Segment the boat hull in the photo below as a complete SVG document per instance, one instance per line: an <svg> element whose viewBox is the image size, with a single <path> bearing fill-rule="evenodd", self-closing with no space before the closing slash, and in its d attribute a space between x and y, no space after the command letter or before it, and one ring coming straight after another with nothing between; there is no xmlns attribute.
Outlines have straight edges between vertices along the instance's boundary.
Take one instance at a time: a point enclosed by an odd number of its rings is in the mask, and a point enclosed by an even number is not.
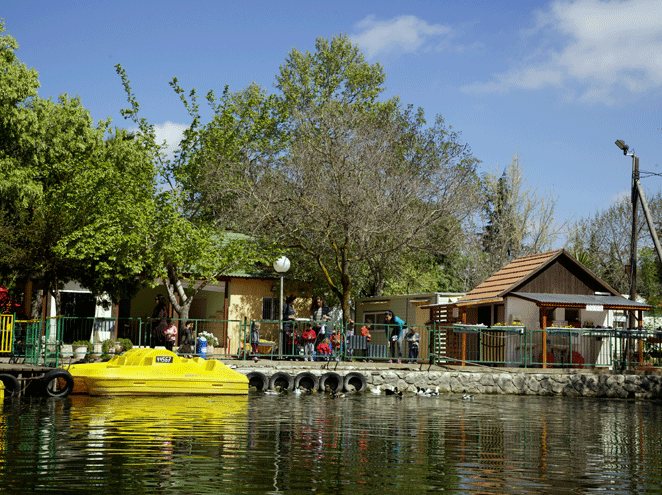
<svg viewBox="0 0 662 495"><path fill-rule="evenodd" d="M248 391L248 380L246 376L230 368L219 361L199 358L184 358L164 349L133 349L120 356L117 356L105 363L96 363L73 365L68 369L74 379L73 394L106 395L246 395Z"/></svg>

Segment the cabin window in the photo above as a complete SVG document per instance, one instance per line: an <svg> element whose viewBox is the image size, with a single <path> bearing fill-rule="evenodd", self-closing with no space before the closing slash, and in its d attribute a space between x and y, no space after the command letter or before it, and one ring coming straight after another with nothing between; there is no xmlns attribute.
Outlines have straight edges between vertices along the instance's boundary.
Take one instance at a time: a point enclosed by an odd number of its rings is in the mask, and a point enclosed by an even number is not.
<svg viewBox="0 0 662 495"><path fill-rule="evenodd" d="M565 320L569 323L567 324L576 327L580 327L580 313L579 309L569 308L565 308Z"/></svg>

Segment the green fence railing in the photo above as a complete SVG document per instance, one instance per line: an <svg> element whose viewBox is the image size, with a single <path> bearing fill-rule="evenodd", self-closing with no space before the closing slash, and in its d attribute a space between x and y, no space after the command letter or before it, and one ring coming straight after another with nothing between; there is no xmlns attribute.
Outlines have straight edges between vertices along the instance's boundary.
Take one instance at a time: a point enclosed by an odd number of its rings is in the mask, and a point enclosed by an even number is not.
<svg viewBox="0 0 662 495"><path fill-rule="evenodd" d="M201 354L201 336L207 341L205 357L250 359L281 359L309 361L355 361L421 363L444 365L479 365L495 367L568 368L605 368L621 370L662 366L662 330L620 330L601 328L566 328L528 329L522 326L436 325L408 327L402 332L393 332L395 325L355 322L345 326L341 322L298 320L287 322L276 320L243 320L189 319L185 322L177 319L170 319L178 329L178 338L174 350L185 355ZM88 342L93 354L100 355L107 352L116 339L127 339L132 346L153 347L163 345L163 320L132 318L89 318L55 317L42 320L14 320L11 338L12 358L36 365L43 364L55 366L73 355L72 343Z"/></svg>

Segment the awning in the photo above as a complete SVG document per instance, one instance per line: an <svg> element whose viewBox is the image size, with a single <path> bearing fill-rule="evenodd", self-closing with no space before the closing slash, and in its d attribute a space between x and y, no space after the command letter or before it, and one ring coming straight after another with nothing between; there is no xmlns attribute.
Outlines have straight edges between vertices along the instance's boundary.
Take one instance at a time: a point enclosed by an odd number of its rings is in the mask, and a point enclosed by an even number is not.
<svg viewBox="0 0 662 495"><path fill-rule="evenodd" d="M625 298L621 296L609 295L556 294L544 293L512 292L508 294L517 297L534 302L539 306L548 307L572 307L586 309L592 309L596 311L607 310L640 310L647 311L653 308L652 306Z"/></svg>

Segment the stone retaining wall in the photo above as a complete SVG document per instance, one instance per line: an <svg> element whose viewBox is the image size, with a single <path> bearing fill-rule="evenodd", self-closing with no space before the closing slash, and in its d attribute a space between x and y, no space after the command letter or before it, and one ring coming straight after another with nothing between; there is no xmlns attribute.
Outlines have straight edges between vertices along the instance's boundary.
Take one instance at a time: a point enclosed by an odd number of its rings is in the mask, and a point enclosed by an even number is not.
<svg viewBox="0 0 662 495"><path fill-rule="evenodd" d="M364 375L369 386L396 387L406 393L415 393L418 388L439 388L440 393L538 395L551 396L621 398L662 399L662 374L627 374L593 373L584 371L543 373L507 371L494 372L482 371L432 371L381 369L336 369L335 372L342 376L350 372L357 372ZM293 377L302 372L310 372L319 376L331 370L314 370L295 367L290 368L279 366L278 369L253 368L237 370L246 374L251 371L257 371L265 374L267 378L277 371L290 373Z"/></svg>

